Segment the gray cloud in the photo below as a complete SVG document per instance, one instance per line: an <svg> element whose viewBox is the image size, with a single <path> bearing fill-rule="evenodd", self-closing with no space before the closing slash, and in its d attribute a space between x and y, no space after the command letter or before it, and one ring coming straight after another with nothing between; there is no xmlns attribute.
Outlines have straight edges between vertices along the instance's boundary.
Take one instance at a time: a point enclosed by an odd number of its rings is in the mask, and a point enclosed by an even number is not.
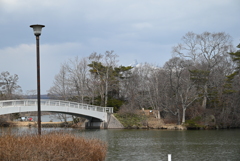
<svg viewBox="0 0 240 161"><path fill-rule="evenodd" d="M35 0L26 0L22 1L14 0L0 0L0 33L1 37L0 42L0 67L1 71L9 71L13 74L18 74L20 78L19 83L23 88L24 91L36 89L35 80L36 75L35 40L32 30L29 25L37 23L46 25L40 38L41 44L41 67L42 93L46 93L52 84L53 79L55 74L57 74L61 63L76 56L83 57L90 55L93 52L103 53L107 50L114 50L119 56L119 64L128 65L136 59L140 62L146 62L156 64L160 66L164 64L171 56L171 48L181 41L181 37L190 30L196 33L201 33L205 31L214 32L225 32L231 35L235 46L239 43L240 37L239 25L240 0L203 0L199 1L185 0L173 0L169 1L163 0L105 0L90 0L86 1L80 0L43 0L39 1Z"/></svg>

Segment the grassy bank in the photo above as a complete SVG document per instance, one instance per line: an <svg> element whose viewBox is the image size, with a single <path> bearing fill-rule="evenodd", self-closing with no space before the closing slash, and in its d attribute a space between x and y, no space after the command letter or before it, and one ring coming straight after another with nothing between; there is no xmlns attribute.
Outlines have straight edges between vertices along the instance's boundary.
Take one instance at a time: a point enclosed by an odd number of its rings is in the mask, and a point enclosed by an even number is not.
<svg viewBox="0 0 240 161"><path fill-rule="evenodd" d="M129 128L135 126L139 127L146 126L147 126L147 117L143 115L131 113L117 113L113 115L122 123L122 124L125 128Z"/></svg>
<svg viewBox="0 0 240 161"><path fill-rule="evenodd" d="M142 129L161 129L178 130L185 130L186 128L185 126L173 124L165 124L163 120L162 119L158 119L153 116L149 116L136 113L117 113L113 115L120 121L125 128Z"/></svg>
<svg viewBox="0 0 240 161"><path fill-rule="evenodd" d="M33 161L37 160L46 161L44 160L51 161L57 161L61 160L72 161L104 161L106 156L107 151L107 147L106 143L96 139L88 139L80 137L75 136L70 134L58 133L51 133L45 134L40 136L36 134L32 135L24 134L20 135L6 134L2 134L0 137L0 159L3 161Z"/></svg>

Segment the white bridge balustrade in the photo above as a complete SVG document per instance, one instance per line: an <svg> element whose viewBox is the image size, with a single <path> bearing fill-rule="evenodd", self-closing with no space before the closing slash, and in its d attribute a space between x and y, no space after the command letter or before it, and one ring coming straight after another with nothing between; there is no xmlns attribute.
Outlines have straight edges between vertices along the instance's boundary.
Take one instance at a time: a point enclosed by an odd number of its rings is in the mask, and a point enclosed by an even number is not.
<svg viewBox="0 0 240 161"><path fill-rule="evenodd" d="M113 107L104 107L86 104L74 102L65 101L57 100L41 100L41 111L56 112L69 114L82 115L93 117L97 118L104 121L107 121L107 114L109 113L113 113ZM0 101L0 115L14 113L24 112L37 111L37 99L26 99L22 100L8 100Z"/></svg>

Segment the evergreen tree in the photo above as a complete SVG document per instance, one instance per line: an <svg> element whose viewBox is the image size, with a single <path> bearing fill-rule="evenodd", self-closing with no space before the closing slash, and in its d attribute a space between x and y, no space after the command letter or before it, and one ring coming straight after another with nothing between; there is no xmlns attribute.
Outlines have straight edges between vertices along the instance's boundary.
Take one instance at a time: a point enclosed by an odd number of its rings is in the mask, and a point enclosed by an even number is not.
<svg viewBox="0 0 240 161"><path fill-rule="evenodd" d="M240 67L240 44L236 47L239 48L239 50L238 50L235 52L228 53L231 55L233 61L237 63L237 66L235 72L233 73L234 75L239 74Z"/></svg>

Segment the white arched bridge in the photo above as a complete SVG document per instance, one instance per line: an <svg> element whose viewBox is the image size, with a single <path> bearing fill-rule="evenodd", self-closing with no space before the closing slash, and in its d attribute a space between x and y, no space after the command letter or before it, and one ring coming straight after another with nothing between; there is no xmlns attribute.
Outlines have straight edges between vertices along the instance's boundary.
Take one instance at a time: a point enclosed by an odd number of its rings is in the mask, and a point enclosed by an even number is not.
<svg viewBox="0 0 240 161"><path fill-rule="evenodd" d="M55 100L41 99L41 111L48 112L62 113L79 116L84 116L90 118L94 118L104 122L108 122L108 115L109 113L113 113L113 107L103 107L86 104L74 102ZM37 111L37 99L24 99L22 100L4 100L0 101L0 115L9 114L13 113L30 112Z"/></svg>

